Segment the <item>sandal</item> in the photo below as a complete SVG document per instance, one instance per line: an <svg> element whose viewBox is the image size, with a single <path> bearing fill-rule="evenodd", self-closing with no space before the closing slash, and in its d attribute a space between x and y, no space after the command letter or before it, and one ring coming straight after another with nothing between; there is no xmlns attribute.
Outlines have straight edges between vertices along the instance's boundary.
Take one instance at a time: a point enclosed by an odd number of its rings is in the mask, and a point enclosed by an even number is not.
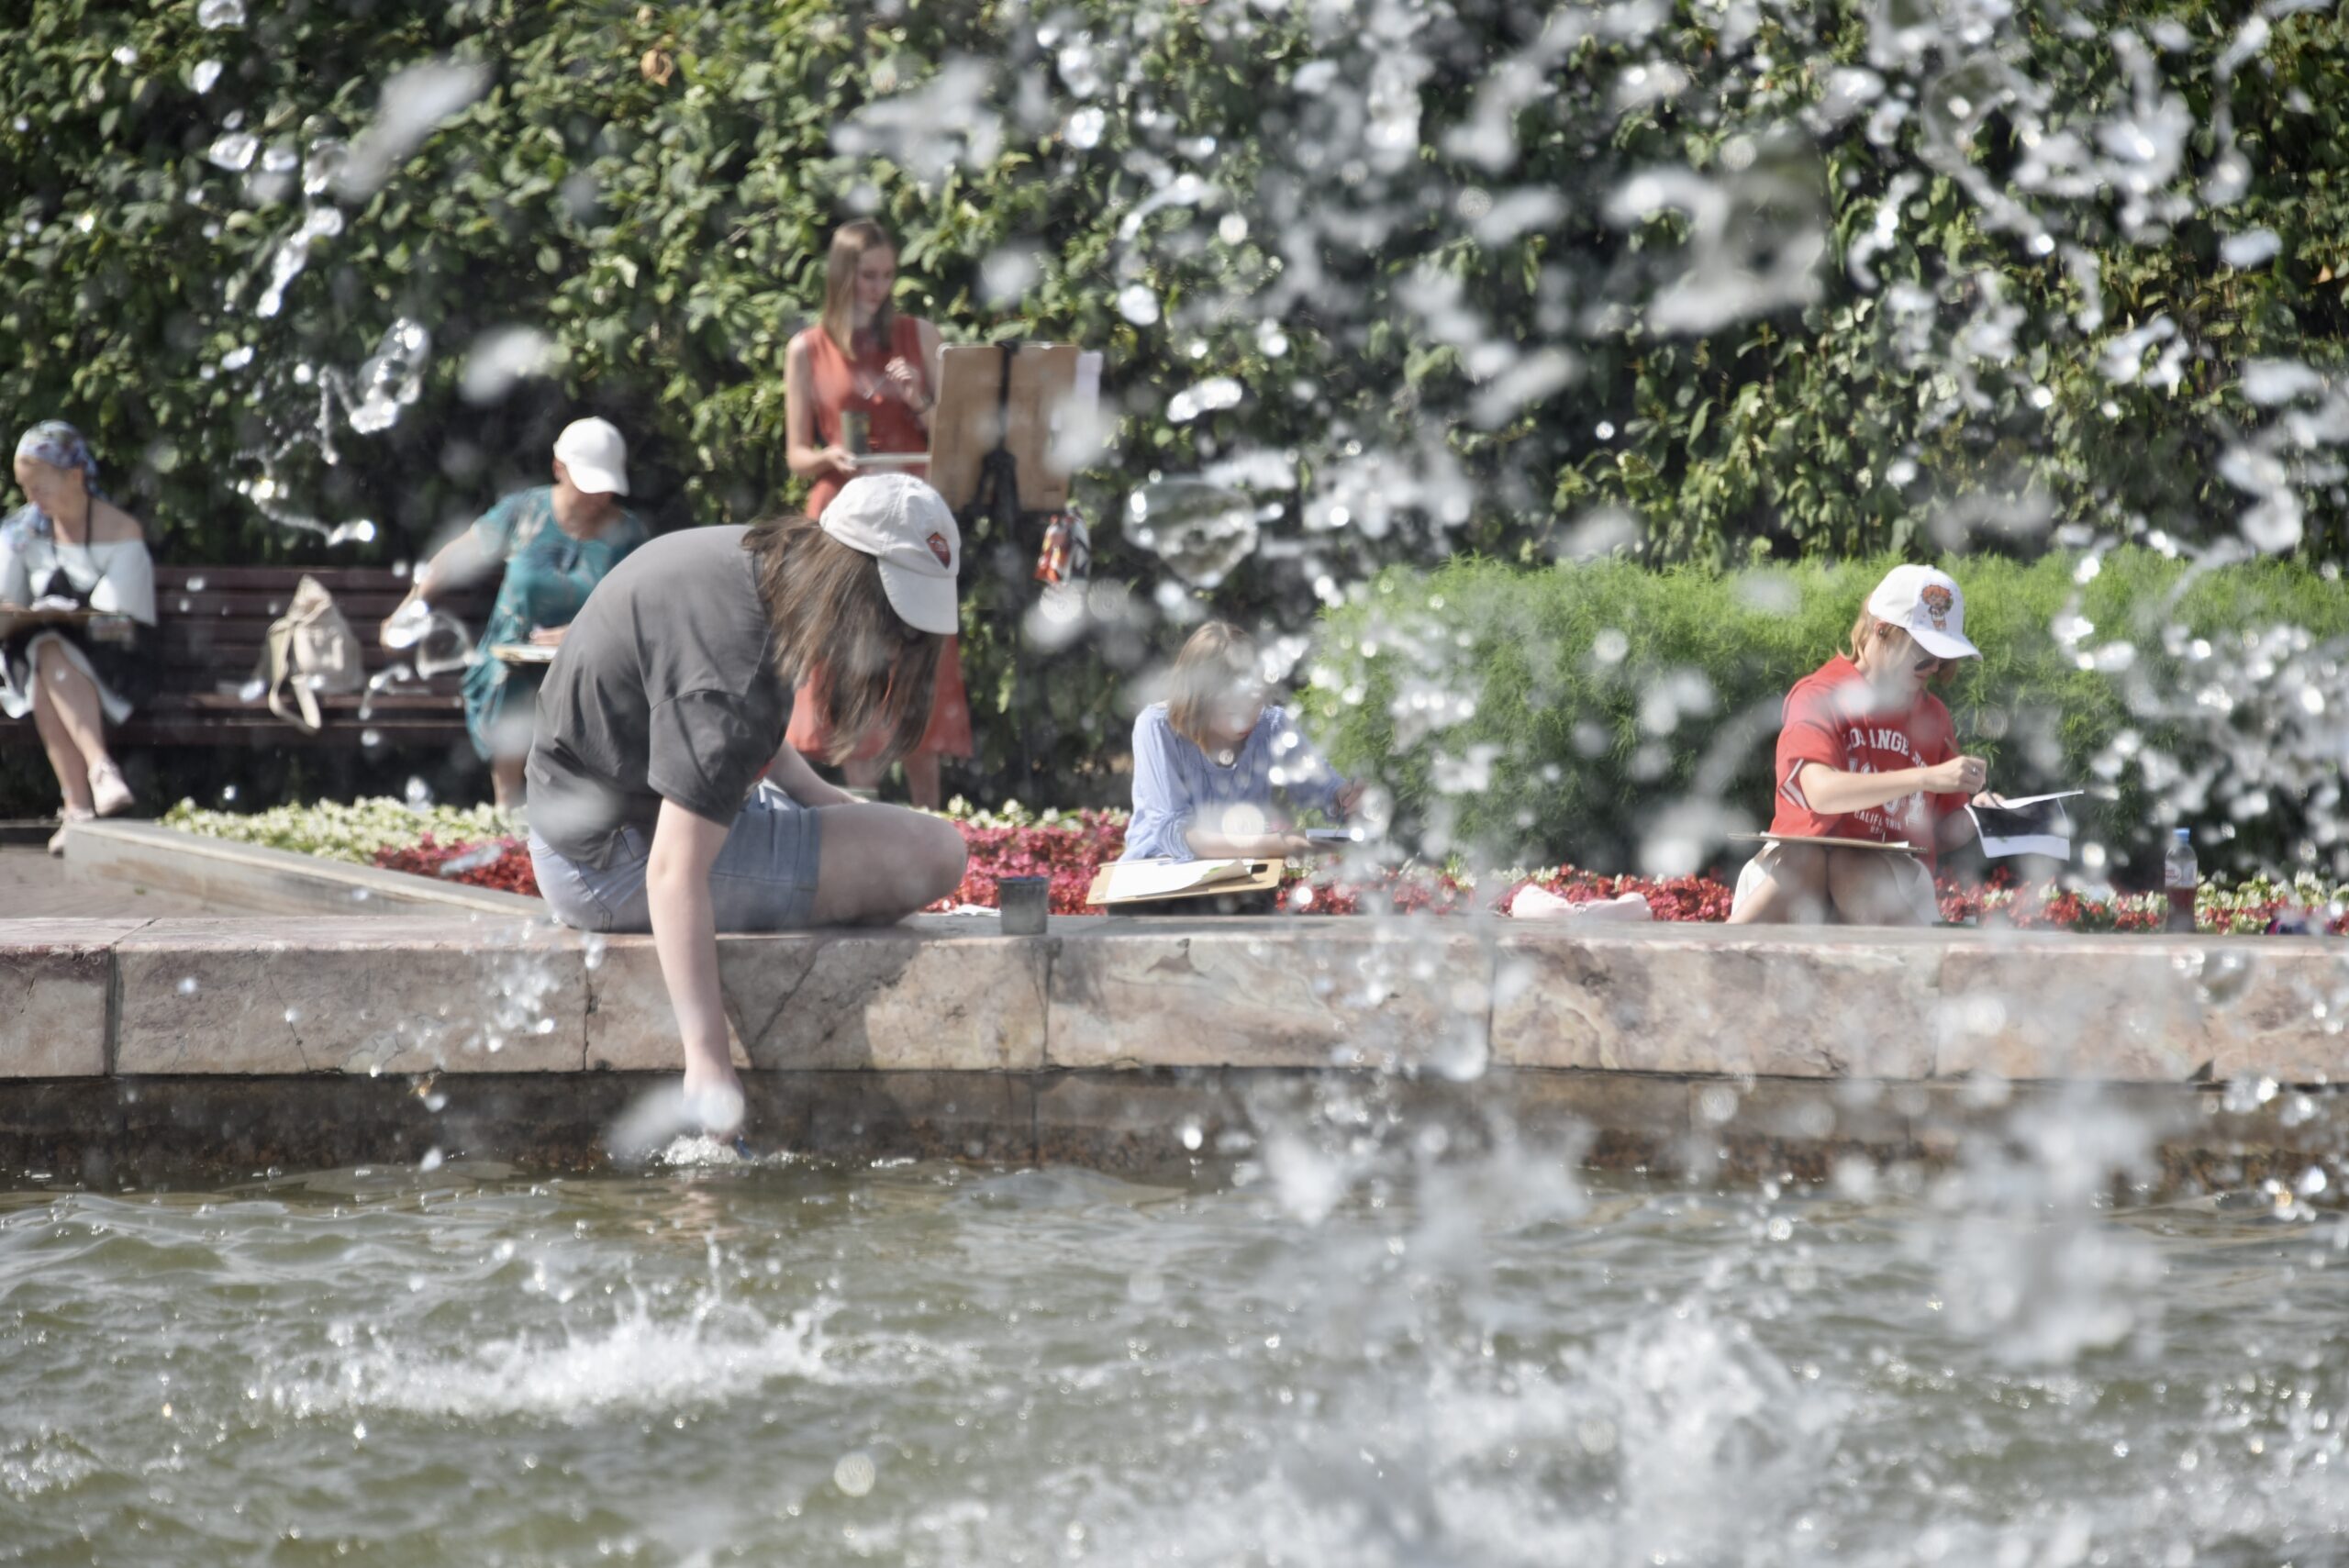
<svg viewBox="0 0 2349 1568"><path fill-rule="evenodd" d="M133 804L134 795L117 767L110 761L92 768L88 774L96 817L111 817L127 809Z"/></svg>
<svg viewBox="0 0 2349 1568"><path fill-rule="evenodd" d="M95 819L96 814L86 809L68 806L61 812L60 828L48 842L48 852L52 856L63 856L69 829L74 825Z"/></svg>

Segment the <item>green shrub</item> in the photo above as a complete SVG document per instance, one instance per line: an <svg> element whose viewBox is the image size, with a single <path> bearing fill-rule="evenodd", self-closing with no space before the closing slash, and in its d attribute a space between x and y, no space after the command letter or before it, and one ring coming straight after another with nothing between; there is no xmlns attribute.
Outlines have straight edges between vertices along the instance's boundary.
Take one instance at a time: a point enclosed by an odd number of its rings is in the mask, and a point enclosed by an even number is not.
<svg viewBox="0 0 2349 1568"><path fill-rule="evenodd" d="M1864 597L1893 561L1884 558L1717 573L1689 566L1659 572L1612 560L1535 572L1480 560L1383 574L1358 601L1325 613L1305 697L1340 769L1377 776L1395 791L1407 829L1471 856L1564 860L1598 868L1712 864L1724 832L1766 826L1774 802L1771 762L1785 692L1842 644ZM2335 576L2270 560L2202 572L2145 549L2106 553L2090 577L2079 556L1945 562L1966 593L1968 635L1984 651L1943 687L1965 746L1990 759L1992 787L2012 795L2088 786L2082 840L2108 846L2116 873L2157 863L2161 828L2195 826L2206 869L2340 862L2337 846L2321 840L2324 779L2338 764L2317 734L2289 734L2294 715L2314 726L2340 706L2349 602ZM2277 627L2299 628L2255 651L2243 641Z"/></svg>

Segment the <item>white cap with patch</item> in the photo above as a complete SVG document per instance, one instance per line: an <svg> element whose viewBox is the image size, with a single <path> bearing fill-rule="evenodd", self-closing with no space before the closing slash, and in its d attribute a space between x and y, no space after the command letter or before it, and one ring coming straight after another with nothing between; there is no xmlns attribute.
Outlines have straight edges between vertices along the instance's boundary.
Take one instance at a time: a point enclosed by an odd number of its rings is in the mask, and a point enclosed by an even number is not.
<svg viewBox="0 0 2349 1568"><path fill-rule="evenodd" d="M1865 608L1874 617L1904 629L1925 651L1940 659L1979 658L1979 651L1964 634L1964 598L1955 580L1935 568L1912 564L1895 567L1867 599Z"/></svg>
<svg viewBox="0 0 2349 1568"><path fill-rule="evenodd" d="M625 496L630 493L626 473L627 453L624 439L615 426L598 417L573 421L562 431L553 447L553 457L563 464L572 484L582 493L592 495L615 494Z"/></svg>
<svg viewBox="0 0 2349 1568"><path fill-rule="evenodd" d="M854 477L841 488L823 512L818 524L826 534L877 560L886 597L901 618L920 631L946 636L959 630L956 580L960 561L960 530L943 497L926 482L905 473L877 473Z"/></svg>

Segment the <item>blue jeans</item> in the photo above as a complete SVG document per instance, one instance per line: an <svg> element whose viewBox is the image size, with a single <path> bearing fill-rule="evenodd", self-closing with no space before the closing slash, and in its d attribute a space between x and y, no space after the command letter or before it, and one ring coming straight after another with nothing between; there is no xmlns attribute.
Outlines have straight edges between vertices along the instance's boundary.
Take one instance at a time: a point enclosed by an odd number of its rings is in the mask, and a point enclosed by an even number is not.
<svg viewBox="0 0 2349 1568"><path fill-rule="evenodd" d="M820 851L820 822L817 813L797 804L774 786L763 783L755 788L734 821L709 876L716 929L721 932L771 931L806 928L811 923ZM626 827L605 868L569 861L533 832L528 840L540 889L559 919L572 928L601 932L644 932L651 929L646 887L650 844L647 834Z"/></svg>

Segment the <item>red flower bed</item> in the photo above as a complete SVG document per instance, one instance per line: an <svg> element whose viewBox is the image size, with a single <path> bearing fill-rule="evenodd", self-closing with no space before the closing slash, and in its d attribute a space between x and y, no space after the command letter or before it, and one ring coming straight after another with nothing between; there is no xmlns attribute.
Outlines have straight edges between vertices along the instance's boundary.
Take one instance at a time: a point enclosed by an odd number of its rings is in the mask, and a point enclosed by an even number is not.
<svg viewBox="0 0 2349 1568"><path fill-rule="evenodd" d="M404 849L388 848L376 851L373 863L386 869L537 897L539 890L527 845L521 840L511 838L443 846L426 834L416 846Z"/></svg>
<svg viewBox="0 0 2349 1568"><path fill-rule="evenodd" d="M932 907L942 910L959 905L996 907L996 882L1007 876L1043 876L1050 879L1050 908L1055 914L1077 914L1087 908L1086 895L1097 870L1123 852L1126 824L1121 814L1099 811L1075 813L1078 826L985 827L958 821L970 857L964 876L952 898Z"/></svg>
<svg viewBox="0 0 2349 1568"><path fill-rule="evenodd" d="M1369 910L1449 915L1503 908L1525 885L1536 885L1577 904L1636 893L1645 897L1658 920L1715 922L1727 918L1732 889L1711 876L1696 875L1662 879L1606 875L1562 866L1497 885L1489 895L1442 873L1419 869L1347 881L1331 869L1292 873L1280 906L1288 912L1320 916L1358 914ZM1051 909L1057 914L1082 914L1094 873L1123 851L1123 815L1088 810L1052 826L985 826L958 822L971 856L964 877L952 897L931 906L941 911L961 905L996 907L997 882L1007 876L1039 875L1049 878ZM1939 878L1937 891L1943 919L2049 929L2136 932L2162 929L2165 913L2157 901L2124 895L2102 900L2045 884L2017 885L2000 867L1979 885ZM378 851L373 862L388 869L534 896L539 893L526 845L515 838L440 846L429 836L411 848ZM2349 935L2349 912L2309 905L2288 888L2262 882L2229 893L2206 884L2198 916L2204 931L2243 933L2311 929Z"/></svg>
<svg viewBox="0 0 2349 1568"><path fill-rule="evenodd" d="M1411 913L1455 914L1481 906L1498 907L1529 881L1576 903L1636 892L1646 896L1660 920L1719 920L1726 917L1731 890L1716 880L1694 875L1660 881L1627 876L1607 876L1562 866L1507 885L1481 902L1475 890L1440 872L1385 873L1365 881L1341 880L1330 872L1293 873L1281 906L1291 912L1316 915L1356 914L1372 907ZM1078 826L983 827L958 822L971 857L965 876L952 900L932 906L941 910L959 905L996 907L997 881L1005 876L1041 875L1050 878L1051 908L1059 915L1082 913L1092 879L1101 865L1116 859L1124 845L1124 819L1119 814L1090 811L1078 814Z"/></svg>

